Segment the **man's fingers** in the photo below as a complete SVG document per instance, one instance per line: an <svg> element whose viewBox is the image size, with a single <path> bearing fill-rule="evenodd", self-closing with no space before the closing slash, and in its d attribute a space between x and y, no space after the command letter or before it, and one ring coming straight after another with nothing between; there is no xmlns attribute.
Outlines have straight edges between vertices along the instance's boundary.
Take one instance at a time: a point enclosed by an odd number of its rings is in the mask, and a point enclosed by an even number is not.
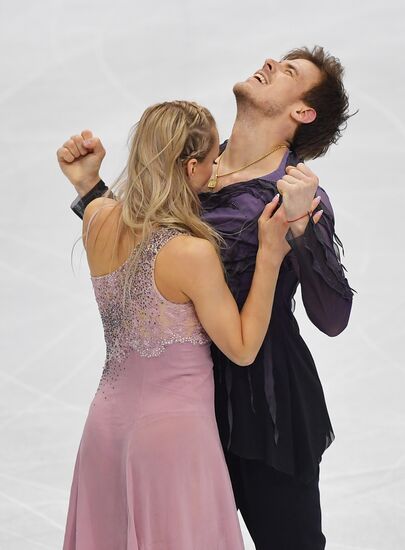
<svg viewBox="0 0 405 550"><path fill-rule="evenodd" d="M298 178L291 175L284 175L282 179L289 184L294 185L299 184L301 181L302 183L302 178Z"/></svg>
<svg viewBox="0 0 405 550"><path fill-rule="evenodd" d="M72 139L68 139L63 145L64 148L68 149L71 154L76 158L79 158L81 155L77 147Z"/></svg>
<svg viewBox="0 0 405 550"><path fill-rule="evenodd" d="M74 137L76 136L71 136L70 140L69 141L69 150L74 154L76 158L80 157L81 155L80 149L78 147L77 142L76 144Z"/></svg>
<svg viewBox="0 0 405 550"><path fill-rule="evenodd" d="M83 140L88 140L92 138L93 136L92 130L86 129L81 132L81 137L82 135Z"/></svg>
<svg viewBox="0 0 405 550"><path fill-rule="evenodd" d="M94 137L84 141L84 145L86 148L88 153L90 149L93 153L102 158L105 156L105 150L102 144L100 139L98 137Z"/></svg>
<svg viewBox="0 0 405 550"><path fill-rule="evenodd" d="M305 172L301 170L297 167L288 167L288 171L286 168L286 172L287 176L295 177L298 181L313 185L314 183L318 186L319 181L317 176L309 170L309 174L306 170Z"/></svg>
<svg viewBox="0 0 405 550"><path fill-rule="evenodd" d="M93 136L90 131L83 131L81 135L77 135L73 136L63 144L63 147L69 150L70 152L76 159L80 157L85 156L90 152L94 153L100 157L105 157L105 150L99 138ZM92 136L84 139L83 134Z"/></svg>
<svg viewBox="0 0 405 550"><path fill-rule="evenodd" d="M287 182L282 179L278 180L276 184L277 184L277 188L280 194L284 194L288 186Z"/></svg>
<svg viewBox="0 0 405 550"><path fill-rule="evenodd" d="M295 167L288 167L288 171L286 168L286 172L287 176L291 176L301 181L308 181L309 177L303 172L297 168Z"/></svg>
<svg viewBox="0 0 405 550"><path fill-rule="evenodd" d="M72 163L75 159L75 158L69 150L65 147L62 147L57 150L57 158L59 162L61 162Z"/></svg>
<svg viewBox="0 0 405 550"><path fill-rule="evenodd" d="M316 177L316 176L312 170L305 164L304 163L300 163L296 166L296 170L297 169L308 177Z"/></svg>
<svg viewBox="0 0 405 550"><path fill-rule="evenodd" d="M318 178L314 172L306 165L304 163L300 163L296 166L288 166L286 169L286 173L302 179L310 178L312 181L315 180L318 182Z"/></svg>
<svg viewBox="0 0 405 550"><path fill-rule="evenodd" d="M91 137L93 138L86 139L83 143L86 148L89 149L93 150L96 149L99 144L101 144L100 140L96 137Z"/></svg>
<svg viewBox="0 0 405 550"><path fill-rule="evenodd" d="M80 135L74 135L76 136L72 136L71 138L75 144L81 156L85 156L88 152L84 145L84 140L82 136Z"/></svg>

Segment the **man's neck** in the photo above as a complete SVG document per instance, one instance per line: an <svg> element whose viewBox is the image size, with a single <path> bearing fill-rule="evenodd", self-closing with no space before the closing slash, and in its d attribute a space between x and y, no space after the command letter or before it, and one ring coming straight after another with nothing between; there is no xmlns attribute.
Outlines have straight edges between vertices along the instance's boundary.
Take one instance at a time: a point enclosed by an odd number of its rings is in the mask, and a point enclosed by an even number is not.
<svg viewBox="0 0 405 550"><path fill-rule="evenodd" d="M226 149L222 156L218 173L221 175L235 172L218 178L218 189L234 183L255 179L271 173L279 167L289 145L284 133L277 129L277 121L263 120L263 116L259 118L250 117L246 118L238 115L234 124L232 132L227 144ZM276 150L258 162L254 161L282 145L286 146ZM245 168L243 167L253 162L252 166Z"/></svg>
<svg viewBox="0 0 405 550"><path fill-rule="evenodd" d="M225 151L221 159L219 173L221 175L236 171L231 175L218 178L218 188L237 182L245 181L264 176L276 170L279 166L289 146L287 137L288 131L282 121L276 117L264 117L262 113L246 112L239 110ZM254 161L266 155L274 149L282 145L286 146L278 149L258 162ZM243 167L254 162L252 166L243 169Z"/></svg>
<svg viewBox="0 0 405 550"><path fill-rule="evenodd" d="M227 170L237 169L256 160L278 146L282 145L289 146L288 140L286 138L286 129L280 125L280 121L276 118L265 118L263 115L255 116L250 113L249 116L238 113L227 145L225 158ZM282 148L260 162L262 166L269 164L274 164L276 158L281 160L286 150Z"/></svg>

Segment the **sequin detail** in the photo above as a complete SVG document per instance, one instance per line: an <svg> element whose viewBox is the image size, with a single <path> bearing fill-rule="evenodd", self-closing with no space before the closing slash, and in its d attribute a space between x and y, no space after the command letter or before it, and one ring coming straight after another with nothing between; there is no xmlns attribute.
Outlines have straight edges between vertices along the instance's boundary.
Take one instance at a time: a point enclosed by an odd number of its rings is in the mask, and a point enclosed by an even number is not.
<svg viewBox="0 0 405 550"><path fill-rule="evenodd" d="M156 288L154 277L154 268L156 256L162 247L171 239L181 234L178 229L164 228L156 231L141 252L134 276L123 307L124 299L124 287L131 256L122 266L112 273L98 277L92 277L93 286L103 324L106 347L106 358L100 385L108 381L114 384L124 367L123 363L130 352L135 351L144 357L156 357L163 353L167 346L176 343L208 344L210 340L197 318L192 302L176 304L165 299Z"/></svg>

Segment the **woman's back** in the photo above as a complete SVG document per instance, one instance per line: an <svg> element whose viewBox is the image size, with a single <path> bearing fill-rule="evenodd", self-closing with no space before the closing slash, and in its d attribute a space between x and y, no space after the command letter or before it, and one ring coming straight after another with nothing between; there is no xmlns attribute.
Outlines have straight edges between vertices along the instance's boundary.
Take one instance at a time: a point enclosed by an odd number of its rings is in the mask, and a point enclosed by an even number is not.
<svg viewBox="0 0 405 550"><path fill-rule="evenodd" d="M125 261L113 272L99 276L92 276L92 282L103 324L106 344L106 362L100 386L115 384L129 355L135 353L141 363L141 358L156 359L164 353L166 362L172 354L167 348L176 344L174 355L179 355L177 363L182 363L183 354L181 344L187 344L193 347L193 361L198 356L200 346L207 347L210 341L197 318L192 302L178 303L171 302L162 295L156 285L155 278L155 262L160 251L173 239L182 235L178 229L160 228L153 233L149 241L140 247L138 245ZM209 360L205 363L211 370L211 362L206 348L202 353ZM136 265L131 265L134 254L138 255ZM153 369L151 361L147 361L149 372Z"/></svg>
<svg viewBox="0 0 405 550"><path fill-rule="evenodd" d="M107 356L99 388L90 408L78 455L73 483L64 550L108 550L115 548L122 550L158 549L177 550L196 549L241 550L243 546L232 492L215 421L213 381L210 341L198 320L192 302L174 303L162 296L155 283L155 261L161 250L182 235L178 229L162 228L156 230L148 241L137 248L114 271L91 277L104 328ZM132 257L138 253L136 266L132 268Z"/></svg>

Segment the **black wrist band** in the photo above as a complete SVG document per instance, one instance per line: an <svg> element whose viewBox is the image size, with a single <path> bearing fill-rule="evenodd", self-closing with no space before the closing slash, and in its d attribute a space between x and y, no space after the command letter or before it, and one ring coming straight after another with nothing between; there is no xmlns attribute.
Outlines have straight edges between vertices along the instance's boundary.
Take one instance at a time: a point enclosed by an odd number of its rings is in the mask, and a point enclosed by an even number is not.
<svg viewBox="0 0 405 550"><path fill-rule="evenodd" d="M104 180L100 180L87 194L82 197L78 196L71 205L71 208L76 215L80 218L83 219L84 212L87 205L95 199L103 196L109 189L103 181Z"/></svg>

